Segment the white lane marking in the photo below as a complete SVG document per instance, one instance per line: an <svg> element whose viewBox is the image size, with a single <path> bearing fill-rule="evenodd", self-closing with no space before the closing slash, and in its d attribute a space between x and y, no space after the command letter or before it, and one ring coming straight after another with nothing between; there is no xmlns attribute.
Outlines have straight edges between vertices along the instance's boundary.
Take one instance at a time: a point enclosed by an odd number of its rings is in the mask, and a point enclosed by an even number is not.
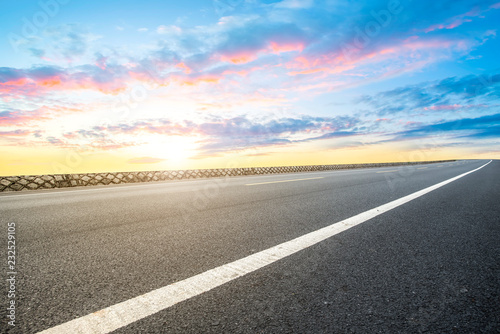
<svg viewBox="0 0 500 334"><path fill-rule="evenodd" d="M293 179L292 179L276 181L263 182L257 183L245 184L245 186L252 186L259 185L276 183L291 182L309 180L318 179L322 179L325 177L314 177L312 178Z"/></svg>
<svg viewBox="0 0 500 334"><path fill-rule="evenodd" d="M429 167L419 167L421 168L416 168L419 169L427 169Z"/></svg>
<svg viewBox="0 0 500 334"><path fill-rule="evenodd" d="M163 310L181 302L201 294L254 271L309 247L386 212L406 203L478 170L489 164L491 161L480 167L401 198L320 229L233 262L220 266L197 275L114 305L93 313L45 330L39 333L46 334L57 334L74 333L87 334L108 333Z"/></svg>

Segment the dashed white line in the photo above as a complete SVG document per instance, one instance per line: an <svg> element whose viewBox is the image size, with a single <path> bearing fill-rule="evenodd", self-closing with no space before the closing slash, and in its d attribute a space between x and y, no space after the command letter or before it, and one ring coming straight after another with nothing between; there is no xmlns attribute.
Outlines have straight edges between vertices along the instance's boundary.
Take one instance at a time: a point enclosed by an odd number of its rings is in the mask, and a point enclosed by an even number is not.
<svg viewBox="0 0 500 334"><path fill-rule="evenodd" d="M207 271L186 279L114 305L93 313L45 330L39 333L48 334L76 333L87 334L108 333L163 310L181 302L201 294L259 269L311 246L415 199L478 170L489 164L492 160L480 167L388 203L294 239L238 260Z"/></svg>

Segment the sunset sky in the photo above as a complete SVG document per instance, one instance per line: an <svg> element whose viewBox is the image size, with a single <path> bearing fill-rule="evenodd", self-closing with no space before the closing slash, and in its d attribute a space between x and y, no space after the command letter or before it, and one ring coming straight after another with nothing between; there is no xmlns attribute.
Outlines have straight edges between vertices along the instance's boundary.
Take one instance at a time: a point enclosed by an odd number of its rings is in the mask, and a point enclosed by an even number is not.
<svg viewBox="0 0 500 334"><path fill-rule="evenodd" d="M500 158L500 5L499 1L426 1L258 0L110 1L42 0L38 1L1 1L0 9L0 175L72 173L81 172L180 169L402 161L467 158Z"/></svg>

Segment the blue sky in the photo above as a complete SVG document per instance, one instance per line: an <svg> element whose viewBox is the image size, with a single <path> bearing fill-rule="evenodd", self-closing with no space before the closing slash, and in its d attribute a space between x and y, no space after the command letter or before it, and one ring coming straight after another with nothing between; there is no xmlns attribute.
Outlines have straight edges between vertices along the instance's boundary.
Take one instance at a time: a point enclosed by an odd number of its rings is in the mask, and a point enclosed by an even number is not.
<svg viewBox="0 0 500 334"><path fill-rule="evenodd" d="M496 1L360 1L306 0L126 1L106 1L42 0L37 1L3 2L0 6L0 146L4 160L0 169L1 174L223 167L231 163L243 166L257 165L334 163L453 158L499 158L500 79L498 25L500 18L500 3Z"/></svg>

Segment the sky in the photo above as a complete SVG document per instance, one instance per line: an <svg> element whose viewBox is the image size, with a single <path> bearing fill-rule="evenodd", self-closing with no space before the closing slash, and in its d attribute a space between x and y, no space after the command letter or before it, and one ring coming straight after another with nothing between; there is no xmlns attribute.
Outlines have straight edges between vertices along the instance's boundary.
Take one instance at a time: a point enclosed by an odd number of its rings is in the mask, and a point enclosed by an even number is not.
<svg viewBox="0 0 500 334"><path fill-rule="evenodd" d="M460 159L500 159L500 36L500 1L439 1L247 0L121 1L24 0L0 2L0 175L79 173L95 172L269 166Z"/></svg>

